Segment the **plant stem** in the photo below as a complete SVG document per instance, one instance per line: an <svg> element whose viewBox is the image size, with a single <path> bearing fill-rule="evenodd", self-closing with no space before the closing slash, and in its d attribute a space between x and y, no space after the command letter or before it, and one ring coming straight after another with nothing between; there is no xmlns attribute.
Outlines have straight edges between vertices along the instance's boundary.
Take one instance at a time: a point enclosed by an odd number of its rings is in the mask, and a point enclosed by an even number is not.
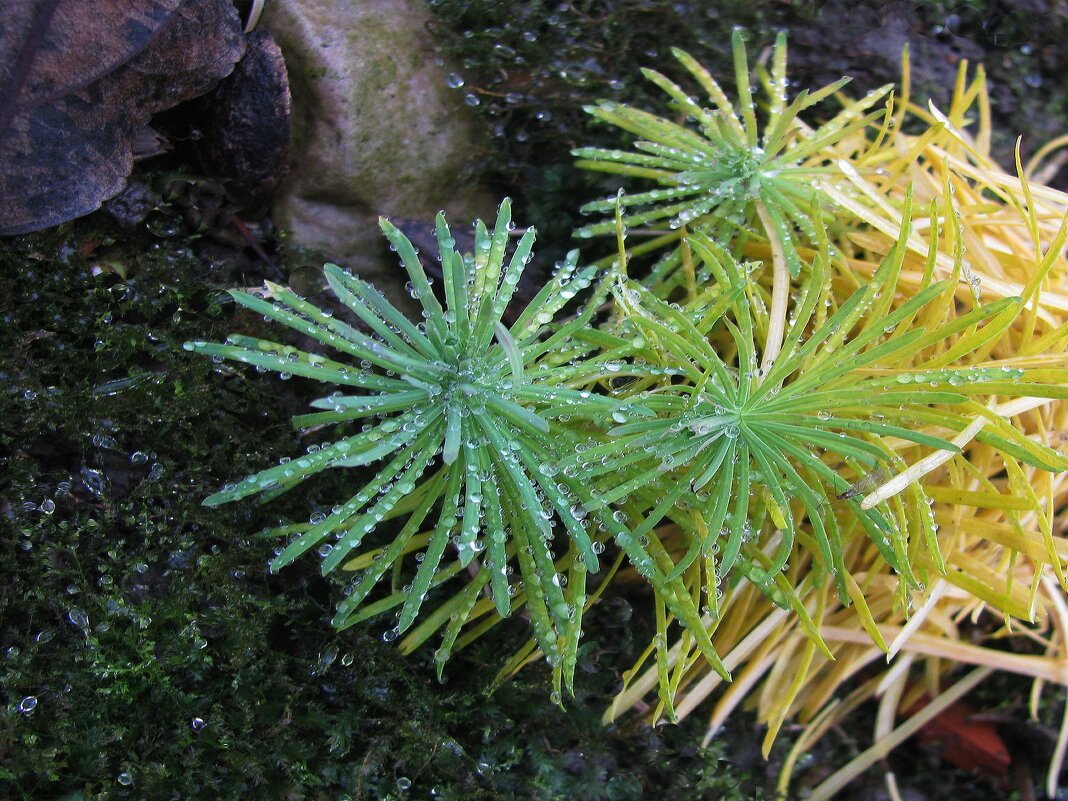
<svg viewBox="0 0 1068 801"><path fill-rule="evenodd" d="M766 375L774 363L781 350L785 331L790 282L790 277L782 244L766 208L761 200L757 199L755 203L756 211L767 234L772 254L773 270L773 282L771 303L766 341L761 364L761 374Z"/></svg>

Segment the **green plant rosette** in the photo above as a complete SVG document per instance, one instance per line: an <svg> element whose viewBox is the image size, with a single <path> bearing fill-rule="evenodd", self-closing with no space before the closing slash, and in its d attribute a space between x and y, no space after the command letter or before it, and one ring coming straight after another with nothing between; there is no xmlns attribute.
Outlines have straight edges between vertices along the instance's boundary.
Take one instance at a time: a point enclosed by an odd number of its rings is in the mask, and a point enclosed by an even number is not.
<svg viewBox="0 0 1068 801"><path fill-rule="evenodd" d="M587 573L596 571L605 540L612 537L665 599L672 612L694 630L708 659L722 671L692 599L677 579L670 582L584 473L559 467L611 424L615 400L581 387L633 366L602 359L561 364L549 358L567 350L604 298L606 283L577 317L552 325L553 317L578 293L589 288L595 272L577 268L574 252L509 327L501 321L530 255L535 233L528 229L509 258L510 203L503 202L493 232L477 223L474 255L460 254L443 216L436 219L444 302L439 301L411 242L385 219L381 227L407 270L410 293L421 305L423 321L413 324L369 284L334 265L325 266L327 282L365 330L326 313L282 286L268 284L270 298L232 291L237 303L338 351L338 360L277 342L236 334L223 343L189 342L185 347L218 360L231 359L285 375L301 375L340 387L311 405L321 410L294 418L295 427L337 426L338 438L225 487L204 501L209 507L255 495L273 499L325 469L375 470L374 476L341 504L270 532L290 538L270 564L274 571L315 549L325 574L341 566L359 570L333 621L339 628L393 608L397 622L384 636L391 640L411 627L434 588L466 571L467 586L431 613L407 642L409 648L444 626L444 642L435 655L441 669L465 623L491 610L503 618L519 606L527 610L537 645L570 688L579 639ZM399 563L410 555L415 565L409 584L396 588ZM367 600L389 573L393 587L382 599ZM646 364L643 372L671 373ZM393 540L379 545L379 529Z"/></svg>

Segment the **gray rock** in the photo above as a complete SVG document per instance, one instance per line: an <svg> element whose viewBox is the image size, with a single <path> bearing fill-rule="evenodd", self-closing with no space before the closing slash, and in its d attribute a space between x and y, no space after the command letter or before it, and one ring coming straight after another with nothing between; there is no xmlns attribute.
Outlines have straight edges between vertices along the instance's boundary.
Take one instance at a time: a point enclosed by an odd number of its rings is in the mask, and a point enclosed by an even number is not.
<svg viewBox="0 0 1068 801"><path fill-rule="evenodd" d="M448 68L442 62L426 27L430 17L425 4L411 0L362 0L356 4L330 0L270 0L263 21L282 49L291 83L293 128L289 173L273 208L276 225L290 233L290 243L353 270L396 298L399 276L396 256L387 251L377 221L379 215L430 219L442 208L457 226L494 214L495 201L469 177L472 159L486 145L482 128L460 93L447 85Z"/></svg>

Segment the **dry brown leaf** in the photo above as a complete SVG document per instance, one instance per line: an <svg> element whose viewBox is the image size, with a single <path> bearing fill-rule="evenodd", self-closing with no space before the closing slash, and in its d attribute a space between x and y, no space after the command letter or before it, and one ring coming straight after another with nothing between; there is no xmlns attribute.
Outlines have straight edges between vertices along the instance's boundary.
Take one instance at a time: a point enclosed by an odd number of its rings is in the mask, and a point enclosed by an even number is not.
<svg viewBox="0 0 1068 801"><path fill-rule="evenodd" d="M14 234L44 228L86 214L122 189L132 168L135 143L141 139L152 114L206 92L231 71L244 50L239 18L229 0L101 0L91 3L68 0L41 0L32 4L15 4L0 27L0 96L7 100L0 108L0 234Z"/></svg>

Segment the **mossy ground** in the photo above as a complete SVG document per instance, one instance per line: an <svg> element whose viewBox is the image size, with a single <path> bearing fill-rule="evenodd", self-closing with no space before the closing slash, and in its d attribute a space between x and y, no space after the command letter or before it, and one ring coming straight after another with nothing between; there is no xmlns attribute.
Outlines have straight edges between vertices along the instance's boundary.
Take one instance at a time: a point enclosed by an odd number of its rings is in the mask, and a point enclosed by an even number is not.
<svg viewBox="0 0 1068 801"><path fill-rule="evenodd" d="M222 336L238 322L219 275L192 254L198 238L157 239L146 231L123 234L112 250L126 277L100 267L96 254L116 233L97 230L92 220L33 236L5 240L0 251L3 288L0 314L1 418L0 549L8 577L0 592L0 797L7 799L484 799L605 799L668 798L715 790L715 797L752 798L768 780L751 747L698 749L699 724L655 731L639 725L602 729L598 716L642 634L622 601L598 611L603 639L587 648L581 695L563 711L548 703L547 675L534 668L489 697L485 693L505 652L520 645L519 633L504 627L450 665L448 686L437 684L429 653L402 658L374 624L336 633L328 622L340 588L301 566L272 577L265 567L274 545L253 534L288 511L284 498L264 510L244 503L207 511L199 501L218 486L302 445L287 419L313 396L314 387L266 376L239 376L181 348L186 339ZM732 769L730 751L741 752L747 765Z"/></svg>

